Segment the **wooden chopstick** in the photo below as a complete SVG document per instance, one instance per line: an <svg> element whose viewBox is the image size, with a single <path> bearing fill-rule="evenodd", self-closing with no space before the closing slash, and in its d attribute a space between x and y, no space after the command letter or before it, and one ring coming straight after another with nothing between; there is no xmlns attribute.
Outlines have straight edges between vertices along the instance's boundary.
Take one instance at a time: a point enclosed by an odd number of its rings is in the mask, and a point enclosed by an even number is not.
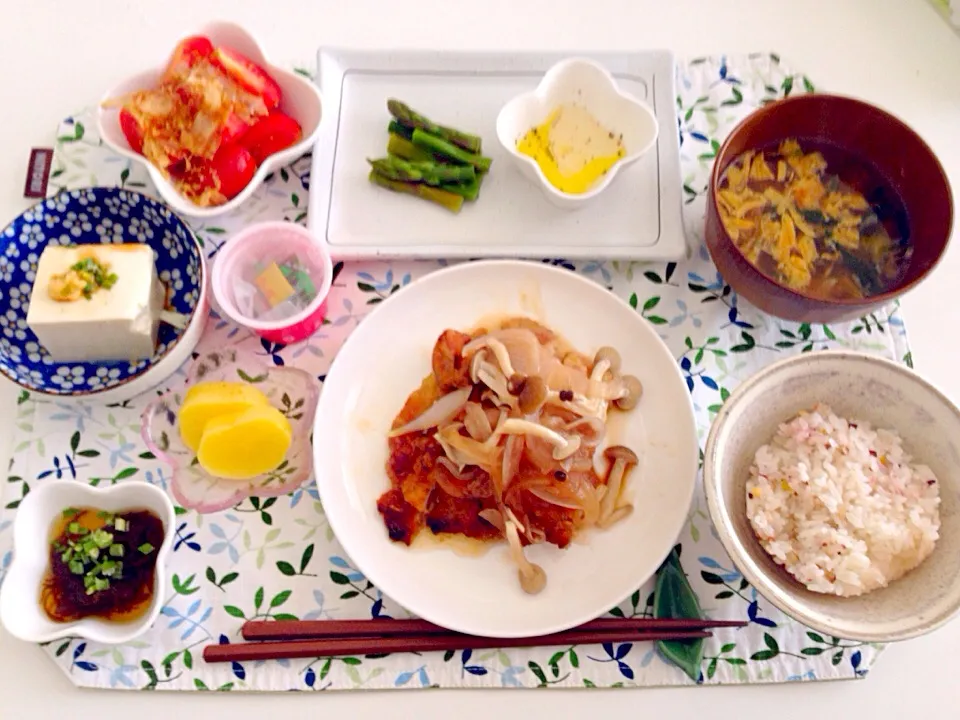
<svg viewBox="0 0 960 720"><path fill-rule="evenodd" d="M577 629L543 636L522 638L492 638L464 635L456 633L377 637L365 636L326 639L274 641L211 645L206 646L203 651L203 659L208 663L268 660L286 658L304 658L406 652L424 652L473 649L554 646L611 642L637 642L661 640L682 640L711 637L706 630L654 630L586 631ZM387 621L362 621L369 625Z"/></svg>
<svg viewBox="0 0 960 720"><path fill-rule="evenodd" d="M325 620L289 621L255 620L244 623L241 633L245 640L271 641L344 638L351 637L405 637L421 635L462 635L427 621L416 619L378 619L374 620ZM566 632L620 632L701 630L717 627L743 627L747 622L727 620L632 618L602 618L586 623Z"/></svg>

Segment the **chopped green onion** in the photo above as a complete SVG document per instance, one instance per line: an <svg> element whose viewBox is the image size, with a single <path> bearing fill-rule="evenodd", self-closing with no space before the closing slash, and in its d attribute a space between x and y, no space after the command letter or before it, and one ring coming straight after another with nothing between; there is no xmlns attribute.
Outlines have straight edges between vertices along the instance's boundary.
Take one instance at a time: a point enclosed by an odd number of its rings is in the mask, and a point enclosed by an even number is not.
<svg viewBox="0 0 960 720"><path fill-rule="evenodd" d="M83 563L77 560L73 560L69 562L69 568L72 573L76 575L83 575L85 571Z"/></svg>
<svg viewBox="0 0 960 720"><path fill-rule="evenodd" d="M113 542L113 534L104 530L100 529L93 532L92 537L94 542L98 548L105 548L110 546Z"/></svg>
<svg viewBox="0 0 960 720"><path fill-rule="evenodd" d="M68 507L62 511L63 517L70 517L76 515L80 513L80 511L72 507Z"/></svg>
<svg viewBox="0 0 960 720"><path fill-rule="evenodd" d="M115 557L122 557L124 554L124 546L121 544L114 544L110 546L109 551L110 556Z"/></svg>
<svg viewBox="0 0 960 720"><path fill-rule="evenodd" d="M81 531L85 529L77 522L70 522L67 529L70 534L76 535L81 534Z"/></svg>
<svg viewBox="0 0 960 720"><path fill-rule="evenodd" d="M129 522L121 517L116 517L113 525L115 530L121 532L126 532L129 528Z"/></svg>
<svg viewBox="0 0 960 720"><path fill-rule="evenodd" d="M149 543L144 543L137 548L144 555L148 554L154 550L154 546Z"/></svg>

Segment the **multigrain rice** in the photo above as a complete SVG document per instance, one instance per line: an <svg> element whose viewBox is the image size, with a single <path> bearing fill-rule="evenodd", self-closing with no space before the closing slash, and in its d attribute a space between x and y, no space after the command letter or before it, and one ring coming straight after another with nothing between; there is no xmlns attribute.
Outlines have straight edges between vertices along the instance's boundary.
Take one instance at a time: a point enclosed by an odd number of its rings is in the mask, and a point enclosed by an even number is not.
<svg viewBox="0 0 960 720"><path fill-rule="evenodd" d="M939 484L929 466L912 464L897 433L839 417L826 405L821 404L781 425L771 442L757 450L747 484L747 516L761 544L773 559L811 591L853 597L883 587L918 566L933 551L939 532Z"/></svg>

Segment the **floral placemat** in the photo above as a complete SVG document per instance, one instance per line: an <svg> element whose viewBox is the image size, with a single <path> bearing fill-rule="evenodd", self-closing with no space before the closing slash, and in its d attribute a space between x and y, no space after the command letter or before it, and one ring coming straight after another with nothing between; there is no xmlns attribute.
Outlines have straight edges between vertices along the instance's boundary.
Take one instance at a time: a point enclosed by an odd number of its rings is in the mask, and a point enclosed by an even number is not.
<svg viewBox="0 0 960 720"><path fill-rule="evenodd" d="M315 690L441 687L606 687L692 684L691 680L659 656L650 643L420 654L206 665L200 655L203 644L237 642L243 619L403 617L406 613L369 582L346 557L333 536L312 482L286 497L246 501L226 511L204 516L180 509L162 615L149 633L137 641L113 648L75 639L49 643L45 651L76 685L87 687L192 690ZM702 441L717 410L737 383L780 356L832 347L856 348L910 363L905 331L896 306L849 323L828 326L779 322L739 300L718 274L701 242L708 169L724 135L751 110L782 95L813 90L810 80L787 69L775 54L697 58L679 65L677 102L684 175L685 219L692 256L683 263L655 264L546 260L606 285L655 326L676 356L692 395ZM882 648L820 635L789 620L756 594L723 551L707 515L702 491L698 491L680 539L683 566L710 617L749 620L748 628L718 631L707 645L701 681L710 684L842 679L865 676ZM0 512L0 581L10 562L11 526L19 501L33 486L55 477L97 484L143 481L167 488L170 472L145 447L138 432L143 399L112 407L71 407L21 394L16 407L14 452ZM322 380L338 347L374 305L443 262L373 262L339 265L329 304L329 322L307 342L288 347L264 342L212 315L198 351L232 347L272 364L304 367ZM99 145L89 110L65 121L60 127L51 190L88 184L117 184L152 192L144 172ZM193 225L211 259L232 233L251 221L282 218L304 222L311 159L305 158L276 173L236 215ZM610 612L618 616L645 616L651 613L652 584L647 584ZM185 368L170 383L183 383Z"/></svg>

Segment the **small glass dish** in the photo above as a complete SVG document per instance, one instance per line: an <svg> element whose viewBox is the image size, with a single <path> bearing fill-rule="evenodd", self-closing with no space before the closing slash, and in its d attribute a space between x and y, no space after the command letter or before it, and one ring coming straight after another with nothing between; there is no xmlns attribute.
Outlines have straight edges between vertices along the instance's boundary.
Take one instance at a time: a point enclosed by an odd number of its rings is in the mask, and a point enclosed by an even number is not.
<svg viewBox="0 0 960 720"><path fill-rule="evenodd" d="M141 431L142 437L153 454L171 466L173 472L171 489L178 503L184 507L203 513L217 512L233 506L250 496L265 497L279 496L292 492L312 475L312 456L310 436L320 390L318 381L306 372L295 368L268 366L256 358L242 355L234 349L200 355L189 370L186 386L169 390L149 405L142 414ZM180 435L177 418L187 388L198 382L218 381L245 381L257 386L290 421L293 439L285 460L275 469L246 480L234 480L215 477L206 472L196 460L195 453L184 444Z"/></svg>

